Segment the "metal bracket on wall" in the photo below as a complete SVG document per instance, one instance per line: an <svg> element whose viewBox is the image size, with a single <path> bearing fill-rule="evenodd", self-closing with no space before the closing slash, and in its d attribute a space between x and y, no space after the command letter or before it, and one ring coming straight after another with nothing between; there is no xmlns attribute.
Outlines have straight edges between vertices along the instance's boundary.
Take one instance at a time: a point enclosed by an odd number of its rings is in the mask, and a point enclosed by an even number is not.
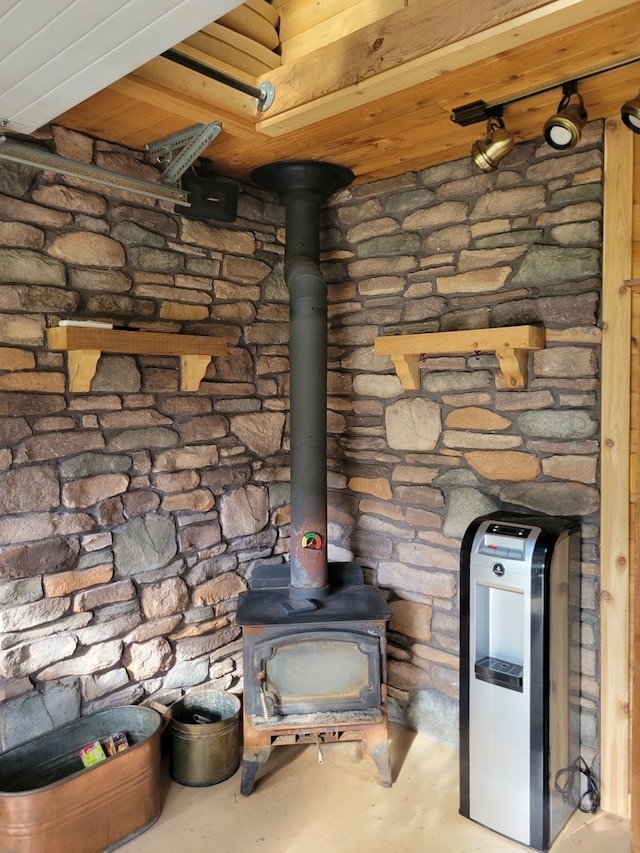
<svg viewBox="0 0 640 853"><path fill-rule="evenodd" d="M192 165L200 154L209 146L222 130L222 124L219 120L206 124L196 124L155 141L146 145L146 150L155 157L157 162L168 164L161 175L162 184L175 184L186 170ZM184 149L177 157L173 158L173 152L180 148Z"/></svg>
<svg viewBox="0 0 640 853"><path fill-rule="evenodd" d="M0 159L15 162L38 169L43 169L56 173L70 176L105 186L176 204L189 205L188 193L180 188L167 186L162 183L158 183L119 173L88 163L77 161L57 155L46 149L11 141L4 134L0 134Z"/></svg>

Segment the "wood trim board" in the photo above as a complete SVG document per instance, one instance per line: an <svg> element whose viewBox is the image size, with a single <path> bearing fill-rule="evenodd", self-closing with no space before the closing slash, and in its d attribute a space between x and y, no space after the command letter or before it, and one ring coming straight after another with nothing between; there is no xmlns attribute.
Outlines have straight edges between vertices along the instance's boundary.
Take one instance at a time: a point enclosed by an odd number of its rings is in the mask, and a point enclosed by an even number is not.
<svg viewBox="0 0 640 853"><path fill-rule="evenodd" d="M600 606L601 624L600 648L601 662L601 795L603 808L622 817L630 816L629 787L629 503L629 441L631 300L630 289L624 285L631 275L633 136L617 117L605 121L605 157L602 316L603 326L601 387L602 391L601 442L601 550Z"/></svg>

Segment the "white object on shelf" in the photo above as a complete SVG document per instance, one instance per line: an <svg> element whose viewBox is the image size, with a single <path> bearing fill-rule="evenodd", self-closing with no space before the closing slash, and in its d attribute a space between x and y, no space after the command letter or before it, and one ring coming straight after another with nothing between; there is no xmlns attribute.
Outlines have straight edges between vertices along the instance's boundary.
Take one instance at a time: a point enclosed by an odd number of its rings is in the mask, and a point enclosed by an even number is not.
<svg viewBox="0 0 640 853"><path fill-rule="evenodd" d="M106 322L86 320L80 320L64 319L59 321L59 326L89 327L108 329L113 329L113 324Z"/></svg>

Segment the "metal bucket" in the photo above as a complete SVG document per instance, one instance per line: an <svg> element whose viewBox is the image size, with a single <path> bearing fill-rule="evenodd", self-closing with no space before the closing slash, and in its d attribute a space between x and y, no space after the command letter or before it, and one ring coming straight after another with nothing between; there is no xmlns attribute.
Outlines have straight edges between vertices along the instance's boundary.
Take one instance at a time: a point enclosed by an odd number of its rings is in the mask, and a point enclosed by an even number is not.
<svg viewBox="0 0 640 853"><path fill-rule="evenodd" d="M213 690L193 691L171 707L171 748L170 775L174 781L187 786L206 786L216 784L232 776L238 768L240 759L240 701L235 695Z"/></svg>

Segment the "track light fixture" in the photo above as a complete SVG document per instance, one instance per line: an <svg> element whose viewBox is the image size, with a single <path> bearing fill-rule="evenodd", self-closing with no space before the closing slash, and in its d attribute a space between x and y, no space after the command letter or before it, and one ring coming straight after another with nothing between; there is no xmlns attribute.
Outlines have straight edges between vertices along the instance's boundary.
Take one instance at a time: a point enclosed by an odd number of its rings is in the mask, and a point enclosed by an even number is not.
<svg viewBox="0 0 640 853"><path fill-rule="evenodd" d="M474 162L482 171L489 172L495 170L501 161L514 146L514 139L506 128L503 119L503 105L488 106L484 101L475 101L454 109L451 116L451 120L456 123L465 126L487 120L486 133L484 138L476 140L472 146L471 155Z"/></svg>
<svg viewBox="0 0 640 853"><path fill-rule="evenodd" d="M622 105L621 110L621 117L624 124L635 133L640 133L640 91L636 97L636 98L629 100Z"/></svg>
<svg viewBox="0 0 640 853"><path fill-rule="evenodd" d="M587 115L582 98L577 89L577 80L567 82L563 86L563 96L558 106L557 113L546 121L543 130L544 138L550 146L558 150L565 150L574 147L580 139L582 130L587 120Z"/></svg>
<svg viewBox="0 0 640 853"><path fill-rule="evenodd" d="M493 107L481 99L452 109L451 122L464 126L487 120L486 138L477 140L472 146L472 157L477 166L487 172L494 170L502 159L513 147L515 141L506 129L502 118L504 107L556 89L558 83L505 100ZM578 82L639 62L640 56L590 72L577 79L565 82L562 86L563 94L555 114L546 121L543 130L545 140L553 149L566 150L574 147L580 139L582 130L588 119L582 96L578 92ZM621 118L626 127L635 133L640 134L640 91L636 97L625 102L621 108Z"/></svg>
<svg viewBox="0 0 640 853"><path fill-rule="evenodd" d="M494 171L502 160L514 146L514 139L508 131L501 116L493 116L488 119L485 138L474 141L471 153L474 163L484 172Z"/></svg>

